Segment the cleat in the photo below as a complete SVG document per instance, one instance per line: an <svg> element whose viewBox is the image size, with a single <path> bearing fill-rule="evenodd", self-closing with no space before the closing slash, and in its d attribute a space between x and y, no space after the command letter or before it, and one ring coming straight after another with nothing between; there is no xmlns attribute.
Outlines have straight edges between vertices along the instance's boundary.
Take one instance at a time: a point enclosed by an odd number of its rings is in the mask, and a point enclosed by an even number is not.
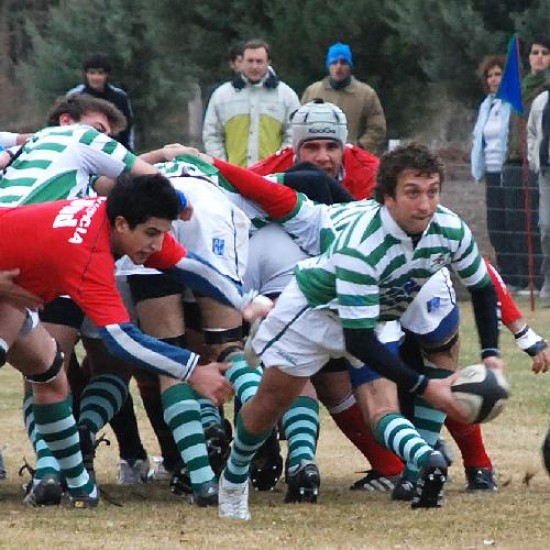
<svg viewBox="0 0 550 550"><path fill-rule="evenodd" d="M287 492L285 498L285 503L316 503L318 498L320 483L320 476L318 468L314 461L306 460L302 460L299 466L294 473L287 474L286 481L288 485Z"/></svg>
<svg viewBox="0 0 550 550"><path fill-rule="evenodd" d="M170 491L174 494L179 496L184 495L193 495L193 490L190 478L186 467L182 466L173 473L171 478L169 484Z"/></svg>
<svg viewBox="0 0 550 550"><path fill-rule="evenodd" d="M283 467L283 460L280 451L281 451L276 429L272 432L256 453L251 463L250 476L251 483L255 490L260 491L266 491L273 490L281 476Z"/></svg>
<svg viewBox="0 0 550 550"><path fill-rule="evenodd" d="M136 484L147 483L150 466L148 458L144 459L120 459L119 463L117 481L118 485L128 486Z"/></svg>
<svg viewBox="0 0 550 550"><path fill-rule="evenodd" d="M411 509L441 507L443 499L443 488L447 478L447 459L438 451L432 451L427 460L420 470L418 480L416 484L416 494L411 503Z"/></svg>
<svg viewBox="0 0 550 550"><path fill-rule="evenodd" d="M401 479L401 475L386 476L375 470L368 470L366 476L355 482L350 488L350 490L373 492L380 492L385 493L393 491Z"/></svg>
<svg viewBox="0 0 550 550"><path fill-rule="evenodd" d="M446 460L448 466L450 467L454 460L454 453L447 441L440 437L434 445L434 450L439 451L443 455Z"/></svg>
<svg viewBox="0 0 550 550"><path fill-rule="evenodd" d="M492 468L485 468L467 467L465 471L467 483L466 486L466 492L496 492L498 488L496 477Z"/></svg>
<svg viewBox="0 0 550 550"><path fill-rule="evenodd" d="M251 520L248 504L248 481L242 484L235 484L227 482L222 474L220 478L218 498L218 514L220 518L235 519L246 521Z"/></svg>
<svg viewBox="0 0 550 550"><path fill-rule="evenodd" d="M220 475L224 468L230 453L230 445L232 440L231 425L226 420L223 425L218 423L214 423L208 426L205 430L205 436L209 462L216 476Z"/></svg>
<svg viewBox="0 0 550 550"><path fill-rule="evenodd" d="M59 476L55 474L45 474L38 484L33 484L32 479L26 486L26 495L23 500L23 504L30 507L52 506L56 506L60 504L63 491L62 488Z"/></svg>
<svg viewBox="0 0 550 550"><path fill-rule="evenodd" d="M102 443L104 443L108 446L110 446L110 441L103 435L96 439L94 434L90 431L88 427L82 424L78 424L78 432L83 462L83 464L90 477L91 481L95 483L95 478L94 461L97 447Z"/></svg>
<svg viewBox="0 0 550 550"><path fill-rule="evenodd" d="M172 472L167 469L164 464L162 457L153 456L153 461L154 465L149 471L147 477L148 481L170 481L172 477Z"/></svg>
<svg viewBox="0 0 550 550"><path fill-rule="evenodd" d="M100 499L99 495L99 491L96 487L96 496L86 495L87 494L77 495L70 495L69 499L71 507L78 509L87 509L96 508L99 504Z"/></svg>
<svg viewBox="0 0 550 550"><path fill-rule="evenodd" d="M189 502L199 507L218 506L218 490L219 483L215 478L214 480L201 484L198 490L194 490L192 495L189 496Z"/></svg>
<svg viewBox="0 0 550 550"><path fill-rule="evenodd" d="M412 501L416 493L415 483L402 476L398 481L395 486L392 492L391 499L397 501L404 501L408 502Z"/></svg>

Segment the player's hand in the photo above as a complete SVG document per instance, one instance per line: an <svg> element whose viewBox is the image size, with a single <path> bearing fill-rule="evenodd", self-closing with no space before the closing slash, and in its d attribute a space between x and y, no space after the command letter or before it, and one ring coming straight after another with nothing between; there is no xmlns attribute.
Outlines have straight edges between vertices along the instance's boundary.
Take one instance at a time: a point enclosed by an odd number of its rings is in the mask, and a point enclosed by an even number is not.
<svg viewBox="0 0 550 550"><path fill-rule="evenodd" d="M197 366L188 380L189 384L200 394L213 402L216 406L220 406L226 401L232 397L233 393L233 388L229 382L224 378L223 374L231 365L228 363L213 362L206 365L201 365Z"/></svg>
<svg viewBox="0 0 550 550"><path fill-rule="evenodd" d="M504 363L500 357L495 356L491 356L483 359L483 363L488 369L492 369L499 370L502 372L504 371Z"/></svg>
<svg viewBox="0 0 550 550"><path fill-rule="evenodd" d="M256 295L243 306L241 308L241 312L243 319L252 324L256 320L265 318L274 307L274 302L268 297L261 295Z"/></svg>
<svg viewBox="0 0 550 550"><path fill-rule="evenodd" d="M172 161L178 156L188 154L198 156L200 152L197 148L193 147L186 146L178 143L164 145L163 150L164 157L166 162Z"/></svg>
<svg viewBox="0 0 550 550"><path fill-rule="evenodd" d="M6 167L10 162L12 158L9 153L5 151L1 151L0 154L0 169L2 169Z"/></svg>
<svg viewBox="0 0 550 550"><path fill-rule="evenodd" d="M550 346L545 348L532 357L532 371L537 374L544 373L548 371L550 366Z"/></svg>
<svg viewBox="0 0 550 550"><path fill-rule="evenodd" d="M456 400L451 389L451 385L458 375L457 373L443 379L431 379L425 391L421 396L437 408L445 412L453 419L463 423L468 423L467 413L463 408Z"/></svg>
<svg viewBox="0 0 550 550"><path fill-rule="evenodd" d="M14 283L13 280L20 275L20 269L13 269L15 270L4 271L0 271L0 299L1 299L20 309L37 309L43 305L41 298Z"/></svg>
<svg viewBox="0 0 550 550"><path fill-rule="evenodd" d="M193 207L191 203L190 204L189 199L187 199L187 203L185 207L181 210L180 211L179 215L179 219L184 221L188 221L192 218L193 212Z"/></svg>

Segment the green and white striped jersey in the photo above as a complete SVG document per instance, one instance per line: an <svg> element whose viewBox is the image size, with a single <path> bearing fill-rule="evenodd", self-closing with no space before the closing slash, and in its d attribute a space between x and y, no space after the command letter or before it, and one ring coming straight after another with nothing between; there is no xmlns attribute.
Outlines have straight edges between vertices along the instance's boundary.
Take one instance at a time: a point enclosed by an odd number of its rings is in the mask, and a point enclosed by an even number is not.
<svg viewBox="0 0 550 550"><path fill-rule="evenodd" d="M470 230L456 214L443 206L439 206L429 226L415 247L411 239L395 222L386 208L370 200L326 207L316 205L318 226L324 224L326 243L333 239L322 255L300 263L296 270L296 279L310 306L337 310L344 328L374 328L378 321L396 320L401 316L426 281L443 266L450 266L468 288L482 287L491 283L486 268ZM300 219L313 214L305 203L292 221L297 224ZM296 239L303 245L303 239ZM318 237L318 246L322 239Z"/></svg>
<svg viewBox="0 0 550 550"><path fill-rule="evenodd" d="M135 155L110 137L85 124L49 127L38 132L26 142L21 153L6 170L0 181L0 207L10 207L85 196L89 190L91 176L100 175L114 178L131 169L136 159Z"/></svg>

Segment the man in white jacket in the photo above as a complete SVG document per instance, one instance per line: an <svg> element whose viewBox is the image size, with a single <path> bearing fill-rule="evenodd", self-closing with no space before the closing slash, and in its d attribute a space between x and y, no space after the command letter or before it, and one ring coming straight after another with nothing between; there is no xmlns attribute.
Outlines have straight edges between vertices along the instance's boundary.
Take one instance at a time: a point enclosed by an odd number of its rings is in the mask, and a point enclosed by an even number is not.
<svg viewBox="0 0 550 550"><path fill-rule="evenodd" d="M203 129L203 141L206 152L214 157L223 159L240 166L248 166L274 153L279 149L291 143L289 120L290 114L300 107L299 97L288 85L278 79L270 65L269 44L259 40L249 41L244 47L242 71L231 81L223 84L213 92L206 111Z"/></svg>

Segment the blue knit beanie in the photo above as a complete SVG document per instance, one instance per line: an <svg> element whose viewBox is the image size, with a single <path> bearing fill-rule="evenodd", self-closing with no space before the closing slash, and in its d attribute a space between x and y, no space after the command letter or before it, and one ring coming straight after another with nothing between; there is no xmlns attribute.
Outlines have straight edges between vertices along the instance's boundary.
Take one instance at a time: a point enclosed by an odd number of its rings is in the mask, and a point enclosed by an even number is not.
<svg viewBox="0 0 550 550"><path fill-rule="evenodd" d="M351 67L353 67L352 53L349 45L339 42L330 46L327 52L326 61L327 70L331 65L339 60L343 60Z"/></svg>

